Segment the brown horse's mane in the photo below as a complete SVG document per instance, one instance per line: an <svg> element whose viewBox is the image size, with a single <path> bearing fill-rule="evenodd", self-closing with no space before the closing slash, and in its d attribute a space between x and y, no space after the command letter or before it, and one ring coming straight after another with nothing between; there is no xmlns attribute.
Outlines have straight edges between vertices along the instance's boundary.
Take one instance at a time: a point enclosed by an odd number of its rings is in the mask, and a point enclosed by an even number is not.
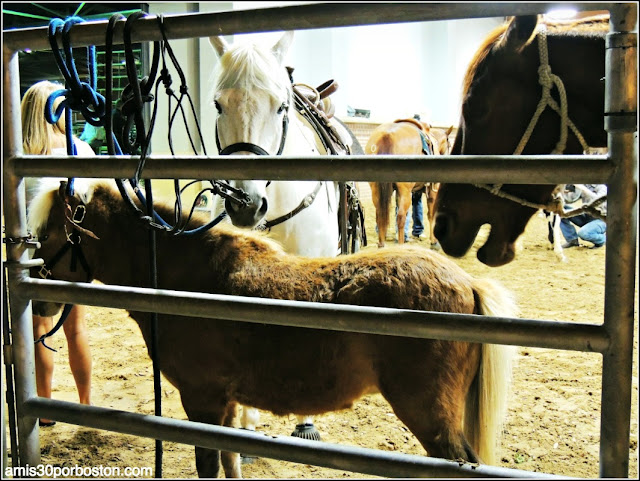
<svg viewBox="0 0 640 481"><path fill-rule="evenodd" d="M555 35L590 36L601 36L607 33L609 28L609 13L571 20L546 21L548 32Z"/></svg>
<svg viewBox="0 0 640 481"><path fill-rule="evenodd" d="M596 36L600 37L608 31L609 14L600 14L575 20L561 21L545 21L548 34L554 35L579 36ZM462 84L462 94L464 98L468 92L479 67L486 58L493 47L501 41L510 21L507 21L490 32L478 49L470 62ZM533 35L529 41L533 41L538 35Z"/></svg>

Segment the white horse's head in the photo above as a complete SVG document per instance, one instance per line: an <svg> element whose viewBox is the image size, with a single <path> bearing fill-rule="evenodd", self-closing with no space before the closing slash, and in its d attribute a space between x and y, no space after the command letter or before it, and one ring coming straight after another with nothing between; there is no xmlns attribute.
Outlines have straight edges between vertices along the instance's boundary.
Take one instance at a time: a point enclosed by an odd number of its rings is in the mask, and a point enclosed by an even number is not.
<svg viewBox="0 0 640 481"><path fill-rule="evenodd" d="M283 61L293 38L293 32L286 32L272 48L268 49L255 44L244 44L229 46L222 37L210 36L210 41L219 58L219 63L216 69L213 100L217 113L215 132L218 150L221 155L277 155L282 153L286 139L292 95L291 83ZM225 207L233 223L242 227L255 227L266 215L268 208L266 181L230 181L233 186L243 189L250 197L249 205L241 206L227 200Z"/></svg>

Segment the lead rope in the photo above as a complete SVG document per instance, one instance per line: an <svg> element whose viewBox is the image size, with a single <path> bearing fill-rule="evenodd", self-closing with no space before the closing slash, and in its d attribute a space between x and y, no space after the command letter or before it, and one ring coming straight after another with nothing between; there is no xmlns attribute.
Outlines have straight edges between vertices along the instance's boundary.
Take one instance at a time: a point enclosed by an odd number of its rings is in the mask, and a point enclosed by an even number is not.
<svg viewBox="0 0 640 481"><path fill-rule="evenodd" d="M583 136L568 115L568 104L564 85L560 77L552 73L548 57L547 32L545 24L540 24L538 32L538 47L540 59L540 65L538 69L539 83L542 87L542 94L535 112L513 155L521 155L531 136L543 111L549 107L560 115L560 138L551 154L564 154L568 133L568 127L572 130L585 152L590 149ZM556 188L552 194L552 200L546 204L531 202L514 195L502 191L503 184L472 184L475 186L487 190L492 194L532 208L546 210L564 217L571 217L577 215L573 210L569 213L564 212L564 203L560 192L561 188ZM551 95L551 90L555 84L560 98L560 106ZM581 207L581 211L594 211L588 207ZM597 215L601 218L601 213L597 211Z"/></svg>
<svg viewBox="0 0 640 481"><path fill-rule="evenodd" d="M547 106L551 107L553 110L559 114L561 122L560 133L560 138L551 154L562 154L565 150L569 127L575 135L585 151L590 148L584 138L578 129L568 116L568 105L565 88L561 79L556 75L552 73L548 57L547 37L546 24L539 25L538 42L540 61L540 67L538 68L539 82L542 87L542 94L536 110L523 136L513 155L521 155L535 128L540 116ZM551 95L551 90L555 84L560 98L560 105L555 101Z"/></svg>

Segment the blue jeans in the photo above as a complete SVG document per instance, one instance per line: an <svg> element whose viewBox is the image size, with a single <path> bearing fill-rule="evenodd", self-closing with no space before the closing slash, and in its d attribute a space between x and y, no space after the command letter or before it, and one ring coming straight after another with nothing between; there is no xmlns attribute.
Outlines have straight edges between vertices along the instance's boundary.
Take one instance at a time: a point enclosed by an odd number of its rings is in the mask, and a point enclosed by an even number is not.
<svg viewBox="0 0 640 481"><path fill-rule="evenodd" d="M592 243L596 246L601 246L605 244L606 240L606 223L599 219L593 217L587 214L582 214L574 217L561 219L560 228L566 241L570 242L579 238L585 241ZM577 231L575 226L581 227Z"/></svg>
<svg viewBox="0 0 640 481"><path fill-rule="evenodd" d="M420 191L412 193L412 220L413 224L412 233L413 236L420 236L424 232L423 213L423 209L422 198L424 191L422 188ZM407 226L405 226L405 231L407 230Z"/></svg>
<svg viewBox="0 0 640 481"><path fill-rule="evenodd" d="M412 231L412 236L419 236L424 232L423 215L423 207L422 200L423 190L412 193L412 204L411 213L413 226ZM408 219L405 221L404 234L405 241L409 241L409 224ZM396 216L397 214L397 206L396 208Z"/></svg>

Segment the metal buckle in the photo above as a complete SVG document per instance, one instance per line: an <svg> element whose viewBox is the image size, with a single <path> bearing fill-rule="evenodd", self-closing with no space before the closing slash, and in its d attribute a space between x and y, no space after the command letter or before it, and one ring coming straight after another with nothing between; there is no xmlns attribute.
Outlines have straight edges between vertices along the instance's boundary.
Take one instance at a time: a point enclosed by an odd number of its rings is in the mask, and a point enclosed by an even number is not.
<svg viewBox="0 0 640 481"><path fill-rule="evenodd" d="M50 270L45 267L47 266L43 265L38 272L41 278L42 277L44 279L48 279L52 274Z"/></svg>
<svg viewBox="0 0 640 481"><path fill-rule="evenodd" d="M84 220L86 213L86 206L82 204L78 204L75 209L72 216L72 221L75 223L80 224Z"/></svg>

